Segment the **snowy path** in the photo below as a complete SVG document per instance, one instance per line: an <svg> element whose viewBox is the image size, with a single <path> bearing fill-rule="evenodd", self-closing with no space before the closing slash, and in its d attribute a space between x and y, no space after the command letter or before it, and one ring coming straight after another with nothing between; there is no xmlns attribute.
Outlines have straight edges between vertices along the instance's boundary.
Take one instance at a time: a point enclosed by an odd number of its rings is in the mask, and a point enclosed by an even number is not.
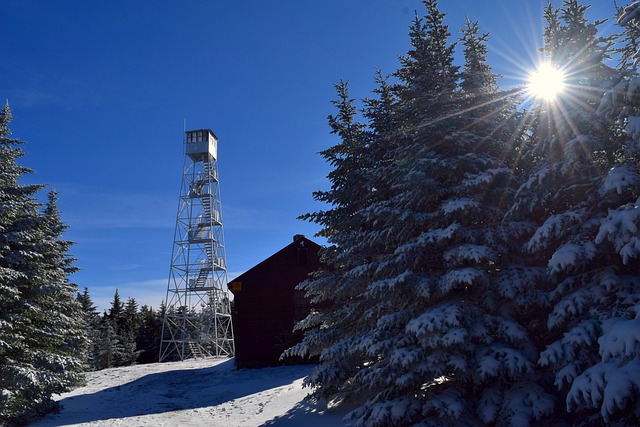
<svg viewBox="0 0 640 427"><path fill-rule="evenodd" d="M334 426L343 426L341 419L345 414L326 411L318 405L302 400L307 393L302 387L302 380L312 367L307 365L270 368L251 370L234 370L233 360L216 360L196 361L191 360L182 362L142 365L104 370L87 374L87 386L62 395L57 398L63 406L61 413L48 416L29 425L34 427L69 426L223 426L227 427L274 426L301 426L307 427Z"/></svg>

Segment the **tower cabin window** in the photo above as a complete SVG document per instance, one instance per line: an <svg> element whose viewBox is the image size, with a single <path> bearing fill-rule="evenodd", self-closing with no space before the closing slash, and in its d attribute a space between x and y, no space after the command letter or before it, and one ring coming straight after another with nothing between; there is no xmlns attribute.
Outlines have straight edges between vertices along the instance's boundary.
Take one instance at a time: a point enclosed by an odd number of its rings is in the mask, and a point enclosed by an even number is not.
<svg viewBox="0 0 640 427"><path fill-rule="evenodd" d="M209 132L206 130L199 130L197 131L193 131L187 132L187 142L189 143L200 142L207 142L209 139Z"/></svg>

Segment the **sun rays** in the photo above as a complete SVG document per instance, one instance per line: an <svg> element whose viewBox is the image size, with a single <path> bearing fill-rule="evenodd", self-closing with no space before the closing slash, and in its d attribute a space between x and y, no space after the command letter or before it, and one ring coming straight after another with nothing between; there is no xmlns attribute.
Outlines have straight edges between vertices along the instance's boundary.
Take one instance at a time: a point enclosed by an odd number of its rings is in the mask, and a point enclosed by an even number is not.
<svg viewBox="0 0 640 427"><path fill-rule="evenodd" d="M539 65L534 71L529 74L528 79L527 90L531 96L546 101L552 101L556 99L556 97L562 95L566 88L565 83L565 76L563 71L550 63L544 62Z"/></svg>

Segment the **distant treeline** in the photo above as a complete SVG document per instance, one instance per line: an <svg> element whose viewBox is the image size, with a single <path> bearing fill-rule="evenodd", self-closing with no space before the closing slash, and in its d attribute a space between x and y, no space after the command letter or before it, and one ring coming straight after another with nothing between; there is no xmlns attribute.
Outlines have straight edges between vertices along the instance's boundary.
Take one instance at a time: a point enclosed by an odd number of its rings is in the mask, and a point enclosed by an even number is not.
<svg viewBox="0 0 640 427"><path fill-rule="evenodd" d="M87 362L88 370L97 370L114 367L157 362L162 331L162 325L165 309L164 303L157 311L146 305L139 307L134 298L128 298L124 303L120 297L118 290L116 290L109 309L100 314L94 306L87 287L83 293L79 293L77 298L82 307L86 323L86 333L89 343Z"/></svg>

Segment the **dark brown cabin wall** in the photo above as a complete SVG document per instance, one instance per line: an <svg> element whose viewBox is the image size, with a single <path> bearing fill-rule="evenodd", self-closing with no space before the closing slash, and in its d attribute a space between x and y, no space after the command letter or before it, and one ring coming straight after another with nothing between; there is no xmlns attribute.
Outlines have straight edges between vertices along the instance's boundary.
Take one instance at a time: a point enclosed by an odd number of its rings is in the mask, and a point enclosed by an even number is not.
<svg viewBox="0 0 640 427"><path fill-rule="evenodd" d="M293 331L296 314L308 314L308 307L305 313L294 307L295 287L307 278L309 274L320 267L319 254L320 246L307 238L297 236L298 239L232 281L229 286L234 295L233 326L236 352L235 356L237 368L279 365L285 363L303 363L308 361L297 359L281 361L280 356L284 350L299 342L302 338L302 333ZM239 281L241 289L233 288ZM307 261L302 266L299 261ZM305 249L302 254L298 249Z"/></svg>

